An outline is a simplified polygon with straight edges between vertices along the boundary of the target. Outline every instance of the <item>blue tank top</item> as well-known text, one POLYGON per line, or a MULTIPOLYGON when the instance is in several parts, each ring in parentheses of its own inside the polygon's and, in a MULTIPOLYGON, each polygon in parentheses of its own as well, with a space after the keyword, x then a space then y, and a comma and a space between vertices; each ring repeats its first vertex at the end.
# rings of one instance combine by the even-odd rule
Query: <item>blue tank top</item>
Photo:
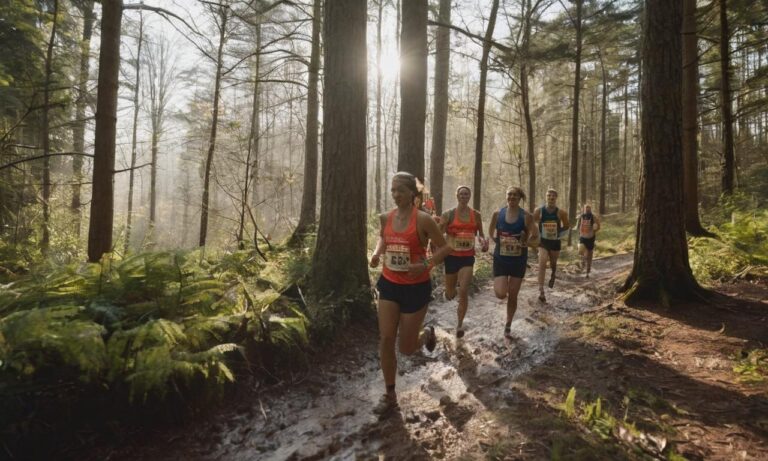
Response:
POLYGON ((503 207, 499 212, 496 223, 496 231, 494 257, 501 260, 512 261, 522 258, 527 258, 527 247, 520 242, 521 233, 525 230, 525 211, 520 207, 518 217, 514 223, 506 223, 506 216, 507 208, 503 207))
POLYGON ((559 240, 559 233, 561 232, 560 221, 558 214, 558 207, 552 213, 548 212, 546 206, 541 206, 541 218, 539 228, 541 239, 548 240, 559 240))

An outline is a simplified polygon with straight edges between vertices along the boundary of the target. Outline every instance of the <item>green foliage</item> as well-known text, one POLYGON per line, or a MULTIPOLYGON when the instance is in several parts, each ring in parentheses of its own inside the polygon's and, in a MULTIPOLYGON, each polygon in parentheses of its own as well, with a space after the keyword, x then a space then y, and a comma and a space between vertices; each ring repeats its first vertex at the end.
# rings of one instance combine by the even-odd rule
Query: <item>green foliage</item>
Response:
POLYGON ((67 375, 73 372, 83 381, 94 381, 105 368, 107 355, 102 337, 105 332, 103 326, 84 318, 84 307, 60 305, 55 307, 30 309, 16 312, 0 319, 0 376, 10 373, 22 377, 28 377, 62 369, 67 375))
POLYGON ((247 356, 247 349, 268 345, 273 352, 285 351, 300 352, 308 337, 306 316, 282 294, 308 265, 306 252, 295 255, 282 248, 269 253, 266 265, 253 251, 242 251, 201 259, 199 252, 154 252, 135 254, 121 261, 107 257, 99 264, 71 264, 52 269, 35 267, 28 275, 0 287, 0 387, 13 386, 21 391, 32 386, 54 386, 63 380, 97 383, 136 403, 157 402, 167 398, 169 391, 182 397, 191 395, 219 395, 225 384, 236 380, 230 365, 247 356))
POLYGON ((755 349, 748 352, 744 351, 738 356, 734 358, 735 364, 733 368, 734 372, 738 374, 739 380, 746 383, 759 383, 765 381, 768 376, 768 350, 764 349, 755 349))
POLYGON ((707 238, 689 238, 689 257, 694 274, 699 281, 717 280, 734 277, 744 271, 752 269, 762 275, 768 275, 768 210, 755 208, 749 205, 750 199, 741 194, 735 194, 734 196, 723 200, 723 205, 709 215, 710 219, 723 219, 722 224, 710 228, 719 238, 718 240, 707 238))
MULTIPOLYGON (((624 447, 635 453, 651 453, 655 455, 654 460, 664 455, 669 459, 683 459, 668 442, 664 435, 655 435, 638 430, 634 423, 628 421, 626 415, 621 420, 613 416, 610 411, 605 409, 603 400, 598 396, 593 402, 576 402, 576 389, 571 387, 561 408, 568 419, 579 424, 599 439, 600 443, 595 447, 599 451, 606 448, 605 444, 611 442, 624 447)), ((628 405, 629 400, 636 399, 638 394, 648 399, 649 393, 636 394, 635 397, 626 396, 623 402, 628 405)), ((560 455, 561 447, 556 447, 560 455)), ((603 456, 596 456, 596 458, 603 458, 603 456)))
POLYGON ((601 228, 597 234, 597 243, 594 256, 598 257, 634 251, 636 233, 637 215, 634 213, 626 213, 624 214, 612 214, 601 216, 601 228))

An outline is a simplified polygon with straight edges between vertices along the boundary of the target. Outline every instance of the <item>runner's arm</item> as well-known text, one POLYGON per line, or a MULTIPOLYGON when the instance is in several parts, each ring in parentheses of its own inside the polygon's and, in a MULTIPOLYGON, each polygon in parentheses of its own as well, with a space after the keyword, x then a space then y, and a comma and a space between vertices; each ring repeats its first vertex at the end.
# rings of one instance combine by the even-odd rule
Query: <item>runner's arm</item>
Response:
POLYGON ((378 240, 372 256, 371 255, 370 266, 374 268, 378 266, 380 262, 380 257, 385 250, 383 235, 386 224, 386 214, 380 214, 380 231, 378 240))
POLYGON ((498 216, 499 211, 495 211, 492 216, 491 222, 490 222, 488 230, 488 238, 490 239, 494 239, 495 237, 495 232, 498 216))
POLYGON ((525 218, 525 222, 526 228, 528 235, 527 241, 527 245, 532 248, 538 248, 540 241, 540 236, 539 232, 538 227, 535 223, 535 220, 530 214, 526 213, 525 218))
POLYGON ((483 252, 488 251, 489 242, 485 238, 484 232, 482 226, 482 217, 480 211, 475 211, 475 217, 477 225, 477 231, 483 252))
POLYGON ((540 222, 541 219, 540 208, 536 208, 532 215, 532 218, 535 225, 538 226, 540 222))
POLYGON ((564 210, 560 210, 560 218, 562 222, 563 226, 564 229, 568 229, 570 224, 568 217, 568 215, 564 210))

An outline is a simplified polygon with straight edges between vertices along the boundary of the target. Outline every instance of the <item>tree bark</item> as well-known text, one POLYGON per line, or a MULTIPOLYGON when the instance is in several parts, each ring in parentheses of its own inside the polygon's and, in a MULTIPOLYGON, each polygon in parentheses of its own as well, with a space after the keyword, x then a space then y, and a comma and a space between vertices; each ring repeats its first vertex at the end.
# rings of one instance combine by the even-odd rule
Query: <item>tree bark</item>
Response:
POLYGON ((622 164, 621 185, 621 213, 626 213, 627 174, 627 154, 628 140, 630 129, 629 129, 628 106, 628 88, 629 84, 627 80, 624 86, 624 125, 623 148, 622 164))
POLYGON ((206 245, 208 225, 210 177, 213 164, 216 142, 221 85, 223 61, 223 51, 226 40, 226 32, 229 13, 227 7, 219 5, 217 13, 220 18, 219 29, 220 35, 216 63, 216 70, 214 86, 214 94, 212 120, 208 150, 206 158, 203 185, 199 239, 198 246, 202 247, 206 245))
POLYGON ((602 53, 598 53, 601 67, 602 85, 601 125, 600 161, 600 174, 599 197, 599 211, 600 215, 604 215, 606 211, 606 158, 607 154, 606 150, 607 135, 606 128, 608 93, 608 81, 602 53))
POLYGON ((407 171, 424 179, 425 167, 425 132, 427 89, 427 20, 428 4, 427 0, 407 0, 402 3, 402 25, 400 55, 400 83, 401 101, 398 158, 398 170, 407 171))
POLYGON ((709 235, 700 222, 698 207, 698 143, 697 139, 698 133, 698 55, 696 17, 696 0, 683 0, 683 37, 682 42, 683 52, 682 112, 683 134, 682 142, 683 158, 685 227, 689 234, 699 236, 709 235))
POLYGON ((520 83, 522 107, 525 124, 528 170, 529 191, 528 198, 529 209, 532 214, 537 204, 536 197, 536 159, 534 147, 534 137, 530 106, 528 76, 529 72, 528 65, 528 60, 530 47, 531 19, 532 11, 531 4, 531 0, 523 0, 523 37, 521 45, 520 62, 520 83))
MULTIPOLYGON (((94 4, 93 0, 88 0, 82 5, 83 25, 82 39, 80 45, 80 58, 77 99, 75 105, 75 122, 73 126, 73 151, 78 152, 85 152, 85 117, 88 95, 87 89, 90 65, 90 44, 95 17, 93 12, 94 4)), ((83 180, 83 158, 75 155, 72 160, 73 176, 71 209, 73 214, 73 226, 76 237, 80 238, 81 230, 81 184, 83 180)))
MULTIPOLYGON (((322 5, 321 0, 314 0, 313 13, 312 46, 309 68, 307 100, 307 113, 305 147, 304 181, 300 217, 298 225, 293 234, 293 239, 301 238, 312 229, 315 224, 316 218, 318 165, 318 115, 319 111, 318 96, 318 84, 320 61, 320 44, 322 25, 322 5)), ((378 158, 380 158, 380 147, 377 156, 377 174, 378 172, 378 158)))
POLYGON ((720 42, 721 98, 721 113, 723 128, 722 132, 723 142, 723 154, 721 184, 723 194, 730 195, 734 190, 735 168, 735 155, 734 150, 732 101, 730 81, 730 55, 729 46, 730 34, 727 15, 727 0, 719 0, 720 14, 720 42))
POLYGON ((378 0, 377 5, 377 10, 376 41, 377 45, 376 58, 377 67, 376 88, 376 152, 375 175, 375 208, 377 213, 381 213, 383 209, 382 204, 382 167, 381 163, 382 159, 382 102, 382 32, 383 10, 384 0, 378 0))
MULTIPOLYGON (((575 65, 573 106, 571 136, 571 146, 569 188, 569 209, 568 213, 570 222, 575 222, 577 203, 578 170, 579 126, 579 109, 581 82, 581 65, 583 41, 582 36, 582 14, 583 0, 576 0, 576 15, 575 20, 576 44, 575 65)), ((568 232, 568 245, 571 244, 572 233, 568 232)), ((586 179, 582 177, 582 182, 586 179)))
POLYGON ((141 54, 143 42, 143 11, 139 10, 139 31, 136 60, 134 67, 136 75, 133 98, 133 104, 134 108, 131 145, 131 155, 129 175, 128 199, 126 225, 126 235, 124 245, 124 255, 127 255, 130 248, 130 242, 132 221, 133 205, 133 197, 135 170, 137 155, 137 138, 139 105, 139 92, 141 80, 141 54))
POLYGON ((95 122, 95 129, 92 195, 90 214, 88 245, 88 257, 90 262, 98 262, 104 253, 112 251, 112 243, 114 196, 113 174, 115 157, 118 82, 120 58, 120 35, 122 11, 123 5, 122 0, 102 0, 101 40, 100 49, 97 103, 95 122))
POLYGON ((633 269, 625 284, 625 302, 646 300, 670 305, 671 300, 690 300, 706 293, 693 277, 689 263, 684 217, 679 206, 683 202, 682 165, 682 2, 670 2, 666 0, 647 0, 643 28, 642 64, 644 68, 641 90, 642 105, 641 126, 643 161, 640 182, 640 198, 637 228, 637 239, 633 269))
POLYGON ((366 172, 367 52, 366 48, 367 0, 337 0, 326 3, 324 18, 324 94, 321 210, 316 247, 313 257, 311 279, 314 290, 320 295, 333 293, 337 296, 353 293, 370 293, 366 253, 367 228, 366 191, 366 172))
MULTIPOLYGON (((443 209, 443 197, 445 166, 445 156, 448 112, 450 64, 450 29, 443 27, 438 27, 436 34, 436 41, 434 113, 431 154, 430 186, 437 212, 441 213, 443 209)), ((439 19, 441 23, 450 24, 451 20, 451 0, 440 0, 439 19)))
POLYGON ((58 23, 59 1, 54 0, 52 26, 51 33, 46 52, 45 67, 44 98, 42 113, 42 126, 43 168, 43 195, 42 199, 43 211, 43 221, 42 238, 40 243, 41 251, 44 255, 47 253, 50 243, 50 200, 51 190, 50 167, 50 125, 49 121, 50 109, 51 82, 53 70, 53 50, 56 38, 58 23))
POLYGON ((486 87, 489 55, 499 6, 499 0, 493 0, 484 42, 480 64, 479 96, 477 114, 477 130, 475 144, 474 178, 473 191, 473 207, 477 210, 481 209, 482 187, 483 145, 484 141, 486 87))

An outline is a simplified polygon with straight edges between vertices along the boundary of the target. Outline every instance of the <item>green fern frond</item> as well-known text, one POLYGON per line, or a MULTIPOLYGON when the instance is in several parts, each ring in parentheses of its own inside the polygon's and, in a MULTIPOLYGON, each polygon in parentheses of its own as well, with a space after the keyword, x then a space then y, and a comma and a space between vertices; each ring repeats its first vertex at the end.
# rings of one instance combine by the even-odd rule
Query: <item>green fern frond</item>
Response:
POLYGON ((2 345, 4 366, 17 371, 23 375, 28 375, 46 369, 66 368, 78 371, 80 378, 85 381, 92 381, 100 375, 106 366, 106 351, 102 337, 106 331, 102 325, 80 318, 84 310, 81 306, 57 306, 16 312, 0 320, 0 334, 3 338, 2 345))

